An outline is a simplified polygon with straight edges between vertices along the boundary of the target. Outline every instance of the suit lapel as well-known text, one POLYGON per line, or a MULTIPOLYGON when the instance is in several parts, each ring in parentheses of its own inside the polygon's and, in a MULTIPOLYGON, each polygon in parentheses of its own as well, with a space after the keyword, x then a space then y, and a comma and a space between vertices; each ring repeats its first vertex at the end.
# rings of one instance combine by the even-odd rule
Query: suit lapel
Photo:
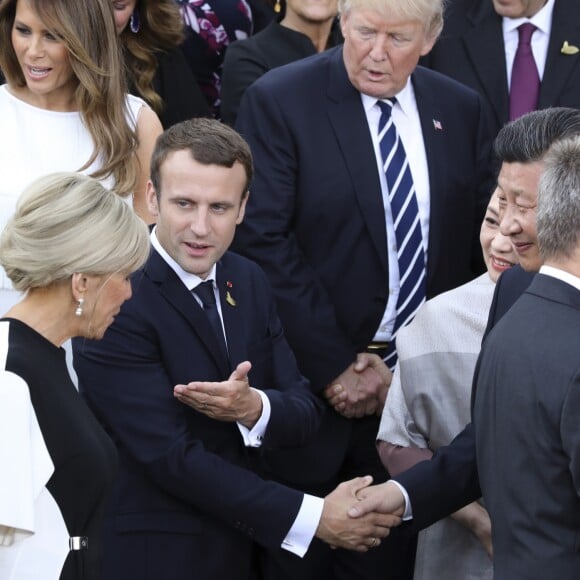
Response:
POLYGON ((438 263, 439 241, 442 235, 437 226, 447 221, 441 213, 449 211, 446 207, 446 180, 445 172, 448 162, 448 147, 445 141, 446 116, 428 85, 424 81, 423 69, 419 66, 411 76, 423 136, 429 176, 429 185, 430 191, 429 198, 430 208, 427 271, 428 269, 428 289, 431 279, 436 273, 432 271, 430 264, 438 263), (437 129, 434 122, 440 122, 442 129, 437 129))
POLYGON ((539 100, 539 107, 555 106, 559 101, 559 97, 568 79, 573 73, 580 74, 580 53, 572 55, 562 54, 561 49, 565 41, 570 45, 580 47, 580 19, 578 15, 578 0, 558 0, 554 6, 553 16, 546 64, 541 86, 539 100))
POLYGON ((221 375, 226 379, 229 375, 229 362, 225 360, 211 326, 203 310, 180 279, 158 253, 153 249, 150 257, 145 267, 145 274, 156 284, 160 293, 174 309, 178 311, 181 316, 186 319, 217 365, 221 375))
POLYGON ((505 123, 509 115, 509 98, 502 26, 502 19, 494 12, 492 1, 486 0, 476 4, 467 17, 473 26, 462 38, 467 53, 473 64, 474 69, 480 80, 482 86, 491 105, 499 126, 505 123))
POLYGON ((343 161, 349 172, 359 207, 382 264, 387 272, 387 247, 385 217, 377 165, 366 116, 362 104, 360 94, 350 83, 343 63, 342 48, 335 50, 331 60, 328 88, 328 112, 330 123, 335 133, 340 149, 344 152, 343 161))

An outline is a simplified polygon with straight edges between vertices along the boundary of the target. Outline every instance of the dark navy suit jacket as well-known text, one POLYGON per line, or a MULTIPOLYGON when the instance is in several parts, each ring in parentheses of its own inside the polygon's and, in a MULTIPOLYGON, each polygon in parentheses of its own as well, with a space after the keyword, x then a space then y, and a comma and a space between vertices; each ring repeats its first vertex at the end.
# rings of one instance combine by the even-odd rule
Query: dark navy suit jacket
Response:
POLYGON ((297 445, 311 437, 319 426, 320 406, 298 369, 275 312, 274 300, 264 273, 253 262, 228 252, 217 265, 217 279, 231 364, 222 356, 202 308, 168 265, 154 249, 144 269, 133 276, 133 294, 101 341, 75 340, 74 355, 81 391, 118 446, 121 464, 108 518, 104 570, 106 579, 144 578, 158 568, 165 579, 216 578, 245 578, 249 570, 252 541, 278 549, 293 523, 304 495, 278 484, 261 480, 251 468, 259 469, 262 453, 270 448, 297 445), (174 399, 173 386, 195 380, 220 381, 227 379, 232 369, 244 359, 252 362, 250 384, 265 391, 271 403, 271 419, 260 449, 245 448, 237 424, 212 420, 174 399))
MULTIPOLYGON (((474 426, 470 423, 450 444, 439 449, 430 460, 422 462, 393 478, 404 486, 409 495, 413 513, 413 521, 407 526, 408 530, 420 530, 449 515, 458 509, 477 499, 481 496, 477 466, 474 426)), ((495 325, 527 288, 534 277, 533 273, 526 272, 518 265, 502 274, 497 282, 486 331, 486 335, 495 325)))
POLYGON ((541 272, 488 336, 483 346, 475 379, 478 386, 473 416, 476 436, 477 460, 484 499, 492 521, 494 580, 557 578, 561 580, 576 580, 580 574, 580 299, 580 291, 573 286, 541 272))
MULTIPOLYGON (((491 0, 453 0, 446 11, 444 29, 433 50, 421 61, 427 66, 451 77, 478 91, 484 97, 489 115, 489 123, 495 135, 509 118, 509 98, 502 24, 502 17, 495 12, 491 0)), ((556 0, 554 9, 546 63, 540 91, 538 109, 559 106, 580 108, 580 54, 564 54, 561 49, 566 40, 570 46, 580 47, 580 23, 577 0, 556 0)))

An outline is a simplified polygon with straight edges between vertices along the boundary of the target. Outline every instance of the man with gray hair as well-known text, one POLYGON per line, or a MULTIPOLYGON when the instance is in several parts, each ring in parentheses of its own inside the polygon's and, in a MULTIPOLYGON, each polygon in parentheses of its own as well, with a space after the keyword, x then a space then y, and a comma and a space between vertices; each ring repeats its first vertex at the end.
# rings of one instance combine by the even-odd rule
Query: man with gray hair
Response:
POLYGON ((580 348, 580 136, 554 144, 544 161, 545 168, 540 181, 537 211, 537 237, 543 264, 529 288, 491 332, 484 344, 476 374, 477 386, 474 413, 478 470, 481 488, 492 522, 495 580, 557 578, 561 580, 576 580, 580 571, 580 553, 578 549, 578 532, 580 528, 580 370, 578 355, 580 348))
MULTIPOLYGON (((481 100, 476 93, 439 74, 416 66, 420 57, 430 50, 442 27, 443 0, 341 0, 340 9, 344 45, 267 73, 248 89, 241 104, 236 127, 250 143, 256 168, 244 222, 237 231, 233 248, 258 262, 270 277, 285 331, 303 374, 309 378, 313 391, 327 401, 328 409, 315 442, 304 450, 266 454, 272 477, 314 493, 333 488, 349 474, 370 474, 379 482, 387 477, 375 447, 378 417, 391 376, 382 358, 392 367, 396 357, 395 340, 398 329, 410 321, 423 300, 470 280, 480 270, 481 258, 477 235, 491 187, 488 171, 489 144, 481 100)), ((278 578, 408 579, 412 574, 412 555, 406 560, 394 537, 362 556, 318 546, 294 569, 291 562, 283 563, 276 572, 278 578), (408 564, 404 572, 395 572, 401 562, 408 564)))

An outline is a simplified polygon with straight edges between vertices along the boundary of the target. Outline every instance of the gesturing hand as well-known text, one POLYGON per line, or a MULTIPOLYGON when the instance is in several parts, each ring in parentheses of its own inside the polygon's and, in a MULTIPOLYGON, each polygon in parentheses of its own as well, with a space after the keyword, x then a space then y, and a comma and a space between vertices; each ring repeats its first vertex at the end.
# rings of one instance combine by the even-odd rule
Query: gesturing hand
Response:
POLYGON ((238 422, 250 429, 255 425, 262 412, 262 401, 260 395, 249 386, 248 375, 252 365, 249 361, 240 362, 227 381, 217 382, 209 382, 197 381, 191 382, 186 385, 179 384, 174 387, 174 396, 181 402, 214 419, 229 422, 238 422))

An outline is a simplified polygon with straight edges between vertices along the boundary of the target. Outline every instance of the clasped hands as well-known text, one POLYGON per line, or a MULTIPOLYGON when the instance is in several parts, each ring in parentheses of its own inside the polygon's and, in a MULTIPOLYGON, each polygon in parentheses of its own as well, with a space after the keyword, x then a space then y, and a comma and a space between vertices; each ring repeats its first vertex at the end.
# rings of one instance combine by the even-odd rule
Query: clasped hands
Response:
POLYGON ((388 483, 372 486, 372 476, 364 476, 342 483, 324 498, 324 506, 321 519, 316 533, 317 537, 332 546, 363 552, 380 545, 382 539, 388 536, 391 528, 400 525, 404 507, 404 498, 398 487, 392 483, 388 483))
POLYGON ((366 415, 381 414, 392 378, 392 374, 381 358, 375 354, 367 353, 359 353, 356 360, 327 386, 324 392, 324 396, 332 407, 339 413, 348 418, 359 418, 366 415))

